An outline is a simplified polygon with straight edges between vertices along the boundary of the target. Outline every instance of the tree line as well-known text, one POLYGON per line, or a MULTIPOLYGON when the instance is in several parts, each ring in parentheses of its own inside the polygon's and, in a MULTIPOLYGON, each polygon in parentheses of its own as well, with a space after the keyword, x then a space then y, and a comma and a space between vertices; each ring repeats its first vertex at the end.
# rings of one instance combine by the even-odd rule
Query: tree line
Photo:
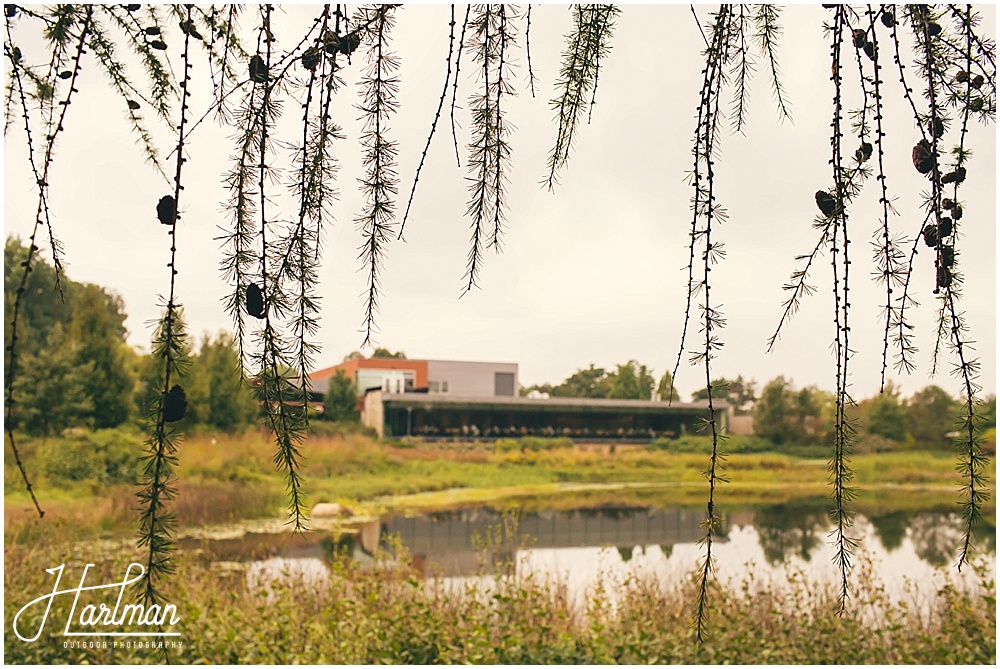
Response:
MULTIPOLYGON (((97 285, 61 278, 57 292, 55 268, 45 262, 34 263, 20 313, 21 373, 16 381, 18 402, 13 416, 17 430, 36 435, 58 434, 70 427, 109 428, 142 418, 159 392, 162 367, 152 355, 135 350, 127 344, 126 315, 121 297, 97 285)), ((781 375, 758 389, 757 382, 740 377, 713 379, 713 396, 727 400, 736 415, 752 416, 754 434, 778 445, 830 444, 835 423, 835 395, 815 387, 797 388, 781 375)), ((222 332, 212 336, 205 334, 195 350, 183 351, 178 367, 188 403, 185 425, 235 431, 255 424, 260 410, 249 389, 253 380, 241 378, 238 351, 232 335, 222 332)), ((889 383, 884 392, 852 406, 850 417, 865 445, 881 450, 903 447, 946 448, 951 445, 961 402, 933 384, 906 398, 889 383)), ((539 393, 555 397, 680 400, 669 371, 656 379, 651 368, 632 359, 609 370, 592 364, 576 371, 559 384, 537 384, 520 388, 522 396, 539 393)), ((331 377, 322 415, 327 420, 357 422, 357 394, 352 380, 341 374, 331 377)), ((5 244, 5 315, 9 310, 19 283, 13 270, 26 260, 28 249, 19 239, 8 237, 5 244)), ((995 395, 984 402, 985 428, 995 427, 995 395)), ((405 353, 378 347, 371 357, 406 358, 405 353)), ((707 389, 701 388, 692 394, 694 400, 707 399, 707 389)), ((5 341, 10 341, 10 321, 5 322, 5 341)), ((351 352, 344 360, 365 357, 359 352, 351 352)))
POLYGON ((519 393, 523 396, 541 394, 553 397, 604 398, 619 399, 652 399, 654 386, 658 397, 664 400, 679 400, 679 395, 673 384, 671 374, 667 371, 657 382, 650 368, 632 359, 609 370, 590 364, 588 368, 578 370, 558 385, 542 384, 522 387, 519 393))
MULTIPOLYGON (((738 376, 734 379, 718 378, 712 381, 712 395, 729 403, 735 415, 752 417, 753 434, 777 445, 831 444, 835 427, 836 398, 833 393, 811 386, 798 389, 782 375, 771 380, 758 390, 757 381, 738 376)), ((887 383, 883 392, 871 398, 864 399, 849 409, 848 418, 858 433, 862 447, 878 450, 890 450, 903 447, 939 449, 951 447, 962 403, 939 386, 929 385, 906 399, 893 384, 887 383)), ((610 370, 593 365, 579 369, 559 384, 537 384, 520 388, 522 396, 540 393, 555 397, 646 399, 654 397, 654 376, 650 368, 633 359, 610 370)), ((670 373, 666 372, 655 385, 656 393, 662 401, 679 399, 678 390, 673 387, 670 373)), ((984 429, 995 428, 996 398, 992 396, 984 402, 984 429)), ((708 389, 700 388, 691 395, 694 401, 707 399, 708 389)))
MULTIPOLYGON (((146 417, 149 403, 157 396, 162 367, 151 354, 138 351, 127 344, 126 315, 122 298, 100 286, 73 281, 62 275, 57 285, 55 268, 47 262, 35 262, 25 286, 18 327, 20 373, 15 381, 17 401, 12 417, 16 429, 32 435, 53 435, 72 427, 111 428, 146 417)), ((181 351, 179 383, 184 386, 188 407, 184 423, 228 430, 248 426, 256 420, 259 408, 239 370, 239 359, 232 335, 221 332, 214 336, 205 335, 196 350, 181 351)), ((20 278, 14 270, 23 266, 29 250, 18 238, 7 237, 5 244, 5 342, 10 343, 12 334, 10 317, 20 278)))

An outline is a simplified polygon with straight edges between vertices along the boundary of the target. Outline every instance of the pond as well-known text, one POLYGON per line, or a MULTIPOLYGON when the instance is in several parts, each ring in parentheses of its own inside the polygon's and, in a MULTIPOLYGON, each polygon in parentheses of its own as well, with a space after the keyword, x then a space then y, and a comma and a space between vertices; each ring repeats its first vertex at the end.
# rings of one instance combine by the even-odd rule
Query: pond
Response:
MULTIPOLYGON (((485 507, 368 519, 357 524, 351 534, 335 538, 332 532, 286 533, 248 533, 229 539, 182 539, 181 548, 202 551, 210 561, 242 564, 250 588, 278 578, 323 579, 329 572, 329 562, 336 550, 351 556, 361 568, 377 568, 376 553, 397 541, 407 549, 407 565, 427 578, 458 585, 470 579, 486 579, 505 566, 564 584, 570 596, 579 599, 598 585, 610 591, 631 576, 656 579, 675 586, 685 580, 701 560, 702 509, 604 506, 566 510, 536 510, 504 513, 485 507)), ((829 540, 828 499, 820 497, 737 509, 724 514, 724 527, 714 546, 718 579, 735 587, 751 572, 756 582, 780 586, 795 577, 832 584, 837 577, 829 540)), ((870 565, 871 572, 893 598, 930 596, 948 581, 971 587, 978 581, 970 569, 959 575, 953 567, 962 531, 962 517, 947 507, 856 516, 852 535, 862 541, 856 565, 870 565)), ((976 542, 995 576, 995 527, 982 528, 976 542)))

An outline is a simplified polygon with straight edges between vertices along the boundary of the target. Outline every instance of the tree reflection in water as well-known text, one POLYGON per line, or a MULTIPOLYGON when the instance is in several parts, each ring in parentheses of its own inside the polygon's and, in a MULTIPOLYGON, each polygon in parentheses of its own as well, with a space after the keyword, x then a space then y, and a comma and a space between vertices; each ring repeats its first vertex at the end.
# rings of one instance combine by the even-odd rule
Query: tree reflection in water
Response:
POLYGON ((909 523, 909 534, 914 546, 916 554, 931 565, 942 567, 954 560, 963 534, 964 522, 958 514, 950 514, 930 512, 922 512, 913 516, 909 523))
POLYGON ((886 550, 890 551, 900 547, 905 536, 913 512, 896 511, 869 518, 877 536, 886 550))
POLYGON ((764 556, 771 565, 782 564, 794 551, 804 560, 810 560, 812 551, 821 543, 821 531, 828 527, 827 500, 819 498, 763 507, 755 512, 753 521, 764 556))

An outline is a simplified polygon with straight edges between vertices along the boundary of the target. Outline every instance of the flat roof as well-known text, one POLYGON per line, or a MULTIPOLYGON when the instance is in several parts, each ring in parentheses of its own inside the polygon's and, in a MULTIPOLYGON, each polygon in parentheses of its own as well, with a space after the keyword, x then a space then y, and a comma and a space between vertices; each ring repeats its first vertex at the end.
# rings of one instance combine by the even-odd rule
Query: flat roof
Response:
MULTIPOLYGON (((708 400, 689 403, 625 399, 581 398, 554 397, 547 399, 520 397, 498 396, 484 397, 418 393, 381 393, 383 404, 410 406, 445 405, 454 408, 482 408, 493 406, 515 409, 555 410, 572 411, 615 410, 627 409, 639 412, 676 412, 708 409, 708 400)), ((728 408, 729 404, 721 399, 714 402, 715 410, 728 408)))

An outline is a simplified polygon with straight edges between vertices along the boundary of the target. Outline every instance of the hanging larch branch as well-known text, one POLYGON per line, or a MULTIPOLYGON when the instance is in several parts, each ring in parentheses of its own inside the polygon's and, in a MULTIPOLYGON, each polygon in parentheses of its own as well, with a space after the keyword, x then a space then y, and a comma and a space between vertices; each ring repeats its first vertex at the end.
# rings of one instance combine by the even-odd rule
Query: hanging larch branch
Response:
POLYGON ((455 113, 457 105, 457 98, 461 58, 466 42, 466 30, 469 24, 472 7, 472 4, 466 6, 466 12, 462 24, 462 28, 455 56, 455 74, 452 85, 452 95, 450 105, 450 122, 457 167, 461 168, 461 163, 459 151, 459 143, 457 135, 455 113))
POLYGON ((761 4, 755 6, 753 19, 757 29, 754 36, 760 50, 767 59, 771 76, 772 89, 778 109, 780 118, 791 121, 792 117, 787 97, 781 78, 781 72, 778 65, 777 48, 782 32, 779 22, 781 8, 771 4, 761 4))
MULTIPOLYGON (((61 108, 57 120, 47 120, 42 152, 41 169, 37 167, 32 139, 29 111, 21 74, 31 72, 23 66, 23 55, 13 43, 8 16, 5 39, 5 52, 15 74, 26 132, 30 165, 38 191, 35 221, 29 240, 28 254, 23 264, 23 269, 9 320, 10 331, 5 348, 5 431, 25 486, 40 517, 45 516, 35 495, 18 450, 13 429, 15 423, 13 414, 16 403, 14 385, 18 370, 18 328, 27 282, 37 250, 37 235, 41 226, 46 229, 55 272, 55 289, 64 301, 61 277, 64 272, 62 260, 62 246, 55 235, 51 221, 48 192, 50 171, 53 163, 56 140, 62 131, 81 68, 81 60, 91 24, 93 8, 87 7, 77 35, 71 70, 60 70, 56 76, 52 76, 42 107, 42 114, 55 112, 51 101, 55 98, 59 80, 69 80, 67 93, 59 103, 61 108)), ((48 37, 58 45, 53 54, 53 63, 58 62, 57 54, 74 39, 70 28, 77 23, 73 11, 59 10, 56 20, 48 30, 48 37)), ((50 73, 55 74, 55 68, 50 66, 50 73)))
POLYGON ((463 294, 477 285, 484 249, 497 248, 505 214, 506 172, 509 168, 510 148, 507 139, 511 131, 501 106, 503 96, 512 94, 509 51, 514 43, 513 25, 507 18, 508 7, 503 5, 476 5, 469 25, 471 32, 469 47, 479 68, 478 76, 482 91, 471 96, 472 138, 468 163, 471 196, 465 213, 472 219, 472 232, 465 275, 463 279, 463 294))
POLYGON ((843 5, 835 9, 833 26, 827 31, 831 38, 832 78, 834 84, 832 134, 831 142, 832 150, 831 164, 834 178, 831 245, 832 286, 834 295, 834 307, 836 370, 836 383, 834 437, 834 455, 829 464, 833 489, 834 507, 830 513, 835 526, 831 534, 835 552, 833 560, 839 572, 838 615, 845 615, 850 598, 849 576, 857 540, 847 534, 853 524, 853 514, 847 506, 855 497, 856 491, 851 485, 853 474, 849 464, 849 456, 855 429, 846 411, 854 403, 848 392, 849 382, 849 363, 852 353, 849 342, 850 289, 849 278, 850 259, 847 205, 857 191, 852 179, 843 165, 843 118, 842 63, 845 34, 849 29, 847 13, 843 5))
POLYGON ((880 392, 884 390, 889 358, 889 347, 892 332, 906 329, 902 321, 902 310, 896 307, 893 292, 904 288, 907 269, 905 262, 906 254, 902 248, 906 241, 905 237, 893 235, 890 225, 890 214, 896 215, 889 198, 885 170, 885 150, 884 139, 886 135, 883 127, 884 113, 881 70, 883 69, 878 59, 880 52, 876 21, 879 14, 869 5, 867 9, 873 56, 872 93, 874 104, 874 144, 863 142, 859 150, 862 157, 873 150, 876 158, 876 179, 880 188, 879 201, 882 209, 881 228, 875 231, 872 243, 874 250, 875 280, 878 285, 883 285, 886 291, 886 302, 883 308, 884 327, 882 347, 882 361, 880 379, 880 392))
POLYGON ((359 182, 366 201, 362 212, 354 219, 364 240, 358 252, 367 276, 367 286, 363 326, 364 340, 362 346, 370 346, 376 331, 376 319, 380 294, 380 274, 385 260, 386 248, 393 235, 396 196, 398 191, 397 154, 397 142, 388 138, 388 120, 397 110, 398 79, 395 74, 399 67, 399 60, 389 49, 390 32, 394 24, 394 6, 375 6, 361 10, 373 40, 367 51, 368 64, 361 84, 362 102, 357 108, 362 112, 363 128, 360 138, 366 174, 359 182))
POLYGON ((610 43, 619 9, 613 5, 575 5, 570 7, 574 22, 572 30, 566 37, 566 49, 563 54, 563 62, 556 88, 561 94, 549 102, 556 112, 557 138, 548 160, 548 173, 542 184, 552 191, 557 183, 557 174, 568 162, 577 128, 587 104, 587 93, 596 86, 601 59, 610 53, 610 43))
POLYGON ((408 199, 406 208, 399 230, 398 239, 402 239, 404 230, 409 214, 422 170, 424 166, 427 154, 437 126, 443 107, 451 77, 452 71, 451 67, 454 50, 455 30, 456 23, 455 18, 455 7, 453 3, 450 7, 451 15, 449 26, 449 41, 448 52, 446 60, 447 64, 446 75, 442 91, 426 142, 424 146, 408 199))
MULTIPOLYGON (((709 415, 705 422, 705 429, 711 436, 712 446, 709 464, 703 473, 709 485, 706 519, 701 523, 703 534, 698 544, 705 550, 698 569, 698 590, 695 614, 692 623, 699 644, 703 643, 707 635, 710 588, 715 569, 713 550, 715 536, 721 528, 722 519, 716 508, 716 487, 726 481, 722 474, 725 458, 720 449, 724 436, 716 420, 711 365, 723 345, 718 333, 725 325, 725 320, 718 306, 711 301, 710 273, 713 267, 725 257, 724 245, 713 238, 716 226, 725 220, 727 213, 717 204, 715 164, 722 92, 726 82, 726 71, 733 59, 745 62, 746 54, 739 18, 734 16, 732 7, 721 5, 709 30, 709 45, 705 52, 705 63, 693 152, 694 158, 692 207, 693 211, 689 250, 691 260, 689 266, 688 307, 695 296, 701 295, 700 332, 703 336, 703 346, 690 350, 690 363, 704 368, 709 415), (695 256, 701 257, 700 280, 694 284, 695 256)), ((686 312, 685 324, 690 317, 686 312)))
POLYGON ((959 270, 959 232, 964 211, 958 197, 958 188, 966 180, 969 152, 963 147, 970 114, 986 112, 988 119, 995 115, 995 75, 987 77, 976 73, 977 68, 989 72, 993 57, 977 50, 984 44, 974 36, 973 28, 977 21, 967 7, 965 16, 957 14, 958 39, 941 25, 946 11, 922 6, 908 7, 908 17, 918 50, 917 63, 924 81, 928 113, 915 115, 924 137, 921 141, 929 153, 925 172, 931 181, 931 192, 924 197, 928 220, 921 232, 924 242, 934 250, 935 284, 934 293, 939 296, 938 335, 933 358, 933 369, 937 369, 940 350, 944 341, 956 360, 951 373, 962 381, 963 409, 957 441, 961 449, 958 470, 962 478, 963 538, 957 564, 959 570, 968 560, 976 527, 981 520, 981 506, 988 498, 985 475, 986 459, 981 450, 981 418, 977 415, 980 363, 974 356, 964 317, 959 308, 964 277, 959 270), (961 113, 959 143, 952 152, 954 160, 946 174, 937 157, 943 153, 941 146, 950 126, 945 111, 945 104, 958 108, 961 113), (951 197, 944 198, 944 186, 952 184, 951 197))
POLYGON ((137 495, 141 505, 140 511, 138 547, 145 552, 145 569, 142 579, 135 584, 145 605, 158 604, 163 598, 159 583, 175 571, 171 556, 174 547, 172 537, 176 519, 167 504, 175 498, 174 469, 177 463, 176 451, 181 435, 172 424, 184 418, 187 406, 185 391, 176 381, 188 349, 187 338, 179 304, 176 299, 177 253, 177 224, 180 218, 184 156, 184 139, 190 95, 190 36, 185 37, 182 58, 183 76, 180 82, 180 117, 177 129, 176 162, 173 193, 162 197, 155 208, 159 223, 169 227, 167 233, 170 241, 169 270, 169 289, 164 313, 153 339, 153 357, 162 363, 161 391, 148 408, 150 430, 143 459, 141 489, 137 495))

